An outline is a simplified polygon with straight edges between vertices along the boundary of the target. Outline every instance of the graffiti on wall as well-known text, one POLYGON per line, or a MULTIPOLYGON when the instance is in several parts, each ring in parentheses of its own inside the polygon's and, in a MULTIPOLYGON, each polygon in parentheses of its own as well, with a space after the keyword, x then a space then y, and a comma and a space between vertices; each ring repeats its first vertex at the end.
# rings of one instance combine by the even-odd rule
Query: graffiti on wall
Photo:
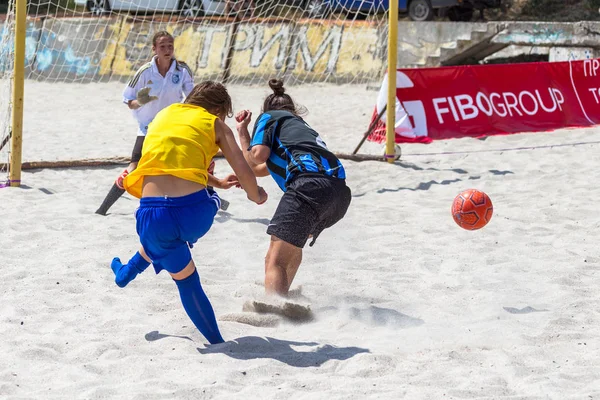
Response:
MULTIPOLYGON (((0 26, 0 72, 3 73, 13 69, 13 65, 12 59, 14 52, 14 34, 5 23, 0 26)), ((39 34, 39 28, 35 23, 29 22, 26 28, 25 60, 26 68, 29 68, 35 57, 39 34)))
POLYGON ((351 41, 344 47, 346 36, 352 33, 350 28, 339 25, 326 26, 315 24, 292 25, 288 24, 266 25, 248 25, 241 25, 234 48, 231 75, 240 77, 257 76, 266 76, 286 71, 294 75, 308 75, 319 81, 343 71, 352 74, 363 70, 363 66, 358 61, 361 57, 372 62, 370 66, 375 70, 379 70, 383 60, 373 51, 370 55, 365 51, 369 44, 353 46, 351 41), (345 65, 346 71, 339 68, 341 59, 354 66, 345 65))
POLYGON ((210 26, 203 26, 198 28, 197 31, 201 36, 202 40, 199 44, 199 54, 197 58, 197 68, 202 70, 210 67, 209 60, 209 56, 212 54, 218 54, 219 58, 219 68, 225 68, 225 63, 227 44, 231 40, 232 28, 225 25, 212 25, 210 26))
MULTIPOLYGON (((320 24, 268 23, 260 24, 240 23, 235 30, 233 24, 208 23, 200 25, 169 25, 162 27, 175 35, 175 50, 178 58, 187 62, 194 71, 197 78, 221 76, 229 64, 231 79, 272 75, 285 71, 292 74, 305 75, 313 75, 316 79, 325 81, 327 77, 341 72, 349 76, 359 72, 367 73, 380 72, 384 57, 380 47, 372 44, 380 42, 380 36, 375 28, 369 27, 360 29, 338 24, 320 24), (347 38, 348 46, 343 46, 347 38), (341 60, 345 65, 340 68, 341 60)), ((121 32, 112 74, 129 76, 150 59, 150 33, 158 28, 142 23, 132 23, 121 32)))
MULTIPOLYGON (((285 73, 289 75, 307 78, 312 81, 326 81, 331 77, 349 80, 360 75, 376 75, 381 72, 385 58, 384 39, 376 27, 369 25, 359 26, 323 22, 289 23, 241 23, 235 27, 232 23, 209 22, 201 24, 177 23, 132 22, 120 17, 98 20, 56 19, 37 20, 30 23, 27 29, 27 59, 28 77, 61 79, 67 77, 76 81, 105 80, 114 77, 120 79, 129 77, 152 56, 151 36, 158 30, 167 30, 175 36, 175 51, 178 58, 187 62, 198 79, 220 77, 228 67, 231 79, 251 79, 285 73)), ((0 54, 5 55, 13 46, 12 38, 1 41, 0 54)), ((8 68, 8 63, 0 61, 0 70, 8 68)), ((8 55, 0 58, 8 61, 8 55)))
POLYGON ((229 25, 209 23, 201 25, 183 24, 154 23, 149 22, 128 22, 120 25, 117 42, 107 52, 105 64, 109 65, 100 72, 104 75, 109 74, 122 77, 131 76, 139 68, 150 60, 152 56, 152 37, 157 31, 165 30, 171 33, 175 38, 175 53, 178 59, 186 61, 193 70, 197 68, 204 69, 211 68, 217 70, 222 68, 219 61, 215 64, 210 58, 214 58, 214 51, 218 52, 227 47, 226 39, 230 29, 229 25))
MULTIPOLYGON (((26 28, 25 51, 25 60, 26 74, 27 78, 36 77, 86 77, 91 80, 98 74, 100 61, 105 47, 103 35, 97 31, 105 27, 91 24, 84 25, 80 23, 53 19, 48 19, 43 22, 39 20, 29 21, 26 28)), ((8 68, 13 68, 11 59, 14 52, 14 35, 3 26, 0 51, 0 71, 4 71, 8 68)))
POLYGON ((70 43, 62 37, 53 32, 41 32, 39 43, 39 48, 37 52, 34 68, 34 71, 44 74, 53 75, 69 75, 73 74, 79 76, 89 74, 96 75, 98 68, 97 63, 93 62, 92 57, 86 55, 78 56, 70 43))
POLYGON ((340 56, 340 51, 342 44, 342 26, 333 26, 328 29, 320 29, 315 25, 302 25, 296 33, 291 47, 290 62, 289 68, 293 70, 300 64, 305 72, 314 72, 319 61, 323 60, 325 73, 334 73, 340 56), (315 41, 318 43, 311 43, 311 37, 320 37, 315 41), (316 31, 314 35, 308 35, 309 31, 316 31), (314 53, 310 50, 314 47, 314 53))

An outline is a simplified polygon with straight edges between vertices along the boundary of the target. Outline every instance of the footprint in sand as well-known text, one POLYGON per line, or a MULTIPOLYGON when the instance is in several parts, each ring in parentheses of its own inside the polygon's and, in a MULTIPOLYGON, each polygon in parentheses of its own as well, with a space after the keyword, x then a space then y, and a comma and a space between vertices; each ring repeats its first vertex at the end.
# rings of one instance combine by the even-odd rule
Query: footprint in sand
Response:
MULTIPOLYGON (((294 322, 306 322, 312 320, 314 317, 309 305, 300 304, 296 301, 290 301, 291 298, 297 299, 302 297, 302 285, 290 290, 287 297, 283 298, 268 296, 263 299, 258 299, 248 300, 243 304, 242 313, 235 313, 222 316, 219 320, 239 322, 256 326, 277 326, 283 317, 294 322)), ((260 281, 255 281, 256 285, 264 287, 264 283, 260 281)))
POLYGON ((278 326, 281 320, 281 317, 276 315, 270 314, 262 314, 247 312, 243 312, 239 313, 234 313, 226 314, 220 317, 219 316, 219 321, 225 321, 236 322, 254 326, 259 327, 273 327, 278 326))
POLYGON ((263 301, 261 300, 249 300, 244 303, 242 311, 261 314, 273 314, 282 316, 296 322, 305 322, 313 319, 313 315, 309 305, 304 305, 288 301, 281 302, 268 300, 263 301))

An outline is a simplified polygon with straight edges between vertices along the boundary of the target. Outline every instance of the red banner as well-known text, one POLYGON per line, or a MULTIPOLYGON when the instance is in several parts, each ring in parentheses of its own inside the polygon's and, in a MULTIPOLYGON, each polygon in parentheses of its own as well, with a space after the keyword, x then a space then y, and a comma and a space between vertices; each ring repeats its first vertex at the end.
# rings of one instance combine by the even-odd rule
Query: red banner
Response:
MULTIPOLYGON (((417 142, 427 143, 436 140, 469 136, 473 137, 524 132, 545 131, 568 127, 583 127, 600 123, 600 59, 588 59, 580 61, 527 63, 411 69, 401 69, 397 70, 396 111, 396 143, 417 142)), ((385 106, 387 98, 387 77, 383 83, 372 120, 375 120, 385 106)), ((382 119, 368 139, 377 142, 385 142, 385 112, 382 119)))

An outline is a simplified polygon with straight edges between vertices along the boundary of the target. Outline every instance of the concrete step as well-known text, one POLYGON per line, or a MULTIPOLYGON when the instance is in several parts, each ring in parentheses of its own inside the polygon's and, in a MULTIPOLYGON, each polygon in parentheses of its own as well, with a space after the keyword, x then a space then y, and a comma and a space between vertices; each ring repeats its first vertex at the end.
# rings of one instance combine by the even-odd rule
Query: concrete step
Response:
POLYGON ((446 66, 468 64, 472 64, 476 63, 490 55, 507 47, 507 44, 499 43, 491 43, 493 36, 485 39, 465 49, 461 52, 452 54, 448 54, 440 64, 446 66))
POLYGON ((463 28, 463 34, 459 36, 457 35, 455 40, 446 41, 445 43, 434 49, 430 49, 431 53, 423 56, 418 60, 413 59, 407 64, 400 66, 403 68, 410 68, 433 67, 451 65, 458 65, 470 63, 476 63, 486 57, 506 47, 504 43, 496 43, 491 39, 504 29, 507 23, 503 22, 491 22, 489 23, 477 23, 467 24, 471 29, 465 36, 463 28))
POLYGON ((457 40, 456 45, 449 48, 445 47, 440 49, 439 65, 446 66, 468 64, 476 63, 489 55, 501 50, 508 46, 504 45, 491 43, 492 39, 499 31, 503 29, 504 24, 498 23, 489 23, 486 30, 479 29, 472 31, 470 40, 465 40, 461 39, 457 40))

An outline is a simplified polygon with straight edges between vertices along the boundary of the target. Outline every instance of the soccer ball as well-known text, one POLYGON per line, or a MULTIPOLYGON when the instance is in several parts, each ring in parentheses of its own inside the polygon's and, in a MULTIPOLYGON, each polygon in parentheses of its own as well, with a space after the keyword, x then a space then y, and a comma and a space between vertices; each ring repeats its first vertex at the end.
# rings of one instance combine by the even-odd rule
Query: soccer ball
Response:
POLYGON ((454 221, 461 227, 467 230, 476 230, 485 226, 491 219, 493 212, 493 205, 488 195, 481 191, 474 189, 468 189, 457 195, 453 201, 451 210, 454 221))

